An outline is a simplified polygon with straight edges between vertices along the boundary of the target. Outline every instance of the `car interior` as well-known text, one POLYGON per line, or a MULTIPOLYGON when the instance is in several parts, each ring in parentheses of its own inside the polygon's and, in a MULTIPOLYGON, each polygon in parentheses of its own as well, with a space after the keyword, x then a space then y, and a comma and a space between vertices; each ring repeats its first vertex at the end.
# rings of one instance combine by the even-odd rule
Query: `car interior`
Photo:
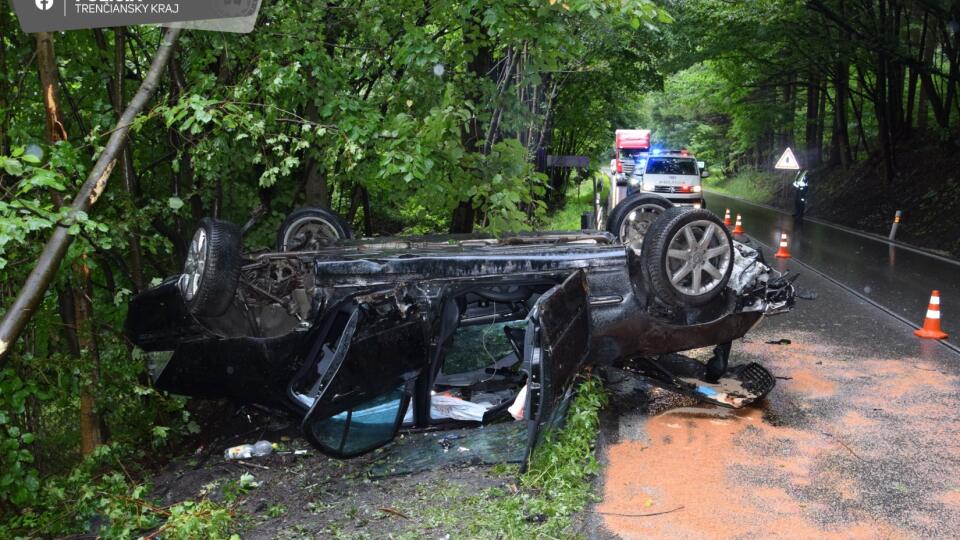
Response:
MULTIPOLYGON (((484 287, 466 287, 448 292, 432 332, 440 346, 430 348, 429 367, 421 373, 417 381, 397 388, 386 388, 374 397, 333 416, 304 422, 304 429, 308 438, 334 455, 348 456, 362 453, 391 440, 400 426, 423 428, 438 424, 487 422, 499 418, 508 418, 508 409, 515 401, 526 383, 527 375, 522 369, 524 340, 528 316, 541 295, 557 285, 554 280, 541 280, 484 287)), ((307 410, 308 420, 324 388, 330 387, 339 370, 333 367, 345 357, 358 323, 358 311, 348 303, 324 319, 323 328, 316 329, 325 337, 316 341, 307 357, 319 360, 304 365, 289 388, 289 396, 307 410)))
MULTIPOLYGON (((429 423, 434 424, 455 421, 488 421, 505 416, 526 382, 527 375, 522 369, 524 338, 527 326, 526 318, 542 294, 557 284, 553 282, 532 282, 459 291, 446 302, 441 316, 439 337, 442 345, 431 365, 430 410, 429 423)), ((415 419, 411 411, 404 420, 412 424, 415 419)))

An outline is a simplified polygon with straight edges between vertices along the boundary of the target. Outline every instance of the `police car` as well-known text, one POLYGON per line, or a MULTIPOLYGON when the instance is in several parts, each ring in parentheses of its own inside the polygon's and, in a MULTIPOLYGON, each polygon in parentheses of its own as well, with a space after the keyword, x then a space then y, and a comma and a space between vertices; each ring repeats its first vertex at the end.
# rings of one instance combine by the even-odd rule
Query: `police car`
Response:
POLYGON ((653 149, 646 155, 638 157, 632 173, 628 179, 628 196, 642 192, 659 194, 676 206, 691 206, 697 208, 705 207, 702 191, 701 179, 708 176, 704 162, 698 161, 685 150, 661 150, 653 149))

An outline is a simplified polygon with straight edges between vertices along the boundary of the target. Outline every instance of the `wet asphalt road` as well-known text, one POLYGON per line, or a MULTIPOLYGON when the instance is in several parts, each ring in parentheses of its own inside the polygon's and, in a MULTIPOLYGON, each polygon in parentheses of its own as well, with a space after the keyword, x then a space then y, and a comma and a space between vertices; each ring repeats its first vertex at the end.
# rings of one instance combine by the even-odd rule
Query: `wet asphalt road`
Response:
MULTIPOLYGON (((601 502, 594 507, 589 537, 605 538, 957 538, 960 527, 960 355, 938 343, 913 337, 912 328, 819 275, 804 271, 799 284, 818 293, 817 300, 800 300, 793 312, 765 319, 744 340, 734 343, 733 362, 759 361, 778 377, 777 386, 763 403, 736 411, 695 404, 613 373, 610 377, 611 402, 602 421, 604 471, 601 502), (791 340, 787 345, 767 344, 782 339, 791 340)), ((740 204, 749 229, 757 230, 756 216, 740 204)), ((786 267, 796 270, 796 263, 788 261, 786 267)))
MULTIPOLYGON (((807 220, 800 224, 792 216, 780 211, 711 193, 706 194, 707 207, 722 217, 726 208, 730 208, 734 221, 737 213, 742 214, 744 228, 748 234, 769 246, 777 246, 781 230, 789 235, 791 251, 794 257, 871 299, 917 325, 922 325, 931 291, 939 289, 941 296, 941 323, 944 331, 951 335, 950 342, 960 345, 960 262, 932 256, 900 246, 807 220)), ((901 223, 901 227, 910 227, 909 223, 901 223)))

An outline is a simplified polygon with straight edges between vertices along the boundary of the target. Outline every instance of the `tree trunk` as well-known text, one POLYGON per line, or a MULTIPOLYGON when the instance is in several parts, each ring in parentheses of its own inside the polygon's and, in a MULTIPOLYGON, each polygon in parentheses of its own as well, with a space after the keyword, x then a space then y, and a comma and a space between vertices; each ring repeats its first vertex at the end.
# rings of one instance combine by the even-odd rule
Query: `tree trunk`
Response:
POLYGON ((824 136, 825 132, 827 92, 828 88, 826 80, 823 80, 819 89, 818 122, 816 142, 817 155, 816 160, 819 164, 823 162, 824 136))
MULTIPOLYGON (((327 178, 326 171, 322 168, 319 160, 314 159, 310 159, 307 168, 307 172, 304 185, 304 191, 305 201, 308 206, 318 206, 326 208, 331 208, 331 197, 330 188, 327 178)), ((311 102, 307 107, 306 114, 306 118, 312 122, 318 123, 320 119, 316 106, 311 102)))
POLYGON ((917 90, 918 79, 918 75, 915 67, 911 67, 909 75, 907 93, 907 100, 904 116, 903 129, 904 135, 907 139, 912 135, 914 123, 914 114, 917 90))
POLYGON ((94 205, 106 187, 133 121, 153 95, 159 83, 160 77, 169 59, 180 30, 175 28, 166 31, 148 72, 136 94, 130 102, 85 181, 73 198, 67 218, 55 228, 13 304, 5 313, 0 324, 0 368, 4 363, 17 339, 39 305, 72 241, 68 229, 78 212, 86 212, 94 205))
MULTIPOLYGON (((957 41, 951 42, 950 36, 945 27, 943 29, 943 40, 944 50, 948 57, 950 63, 948 76, 946 79, 947 88, 943 104, 944 113, 946 122, 943 127, 949 130, 949 122, 951 111, 956 94, 957 85, 956 80, 960 74, 960 45, 957 41)), ((960 40, 960 36, 954 36, 956 40, 960 40)))
POLYGON ((795 97, 795 85, 792 75, 783 88, 783 111, 785 115, 782 122, 782 131, 780 131, 777 151, 784 148, 793 146, 795 109, 796 108, 795 97))
MULTIPOLYGON (((466 50, 476 51, 467 66, 468 79, 465 94, 466 99, 476 104, 483 103, 482 81, 493 71, 493 51, 481 22, 481 14, 474 10, 464 24, 464 39, 466 50)), ((450 233, 469 233, 473 231, 475 214, 472 200, 468 199, 460 202, 453 212, 450 233)), ((465 152, 470 153, 478 152, 482 149, 484 135, 478 116, 474 113, 463 128, 461 138, 465 152)))
MULTIPOLYGON (((0 43, 0 155, 9 155, 8 139, 9 113, 9 86, 7 80, 8 73, 6 56, 7 54, 7 47, 0 43)), ((4 36, 8 35, 8 10, 4 7, 0 6, 0 36, 4 36)))
MULTIPOLYGON (((60 293, 73 299, 69 303, 75 310, 71 317, 67 309, 61 309, 61 314, 69 343, 77 344, 70 347, 78 364, 78 368, 81 374, 89 374, 92 381, 96 381, 98 377, 97 361, 93 366, 87 366, 84 361, 84 352, 96 351, 96 341, 92 334, 88 332, 92 311, 87 289, 89 285, 89 269, 85 261, 75 269, 75 275, 80 276, 81 287, 77 288, 69 285, 60 293)), ((47 141, 52 144, 67 140, 67 134, 63 126, 58 92, 56 59, 52 33, 38 33, 36 36, 39 73, 46 118, 46 131, 47 141)), ((96 410, 95 390, 81 380, 80 389, 80 416, 79 421, 82 455, 87 456, 102 442, 96 410)), ((61 308, 65 306, 67 300, 60 298, 61 308)), ((57 195, 58 205, 62 204, 62 199, 57 195)))
MULTIPOLYGON (((852 94, 850 95, 850 104, 855 116, 857 125, 857 130, 859 138, 859 143, 867 156, 870 156, 870 150, 867 141, 866 135, 863 124, 863 119, 861 111, 862 109, 862 99, 861 104, 860 108, 857 105, 852 94)), ((858 92, 862 92, 863 90, 860 79, 858 79, 858 92)))
MULTIPOLYGON (((918 73, 918 77, 921 85, 917 111, 917 127, 919 131, 924 132, 928 129, 928 104, 931 98, 927 88, 929 74, 918 73)), ((936 41, 929 32, 924 43, 922 62, 923 66, 931 66, 935 51, 936 41)), ((933 98, 936 98, 931 79, 929 82, 930 91, 933 92, 933 98)))
POLYGON ((67 140, 68 136, 63 123, 59 99, 57 69, 54 48, 53 34, 48 32, 42 32, 35 35, 37 46, 37 57, 42 96, 45 110, 45 136, 47 141, 51 143, 67 140))
MULTIPOLYGON (((903 122, 903 134, 905 138, 910 138, 913 134, 915 106, 917 97, 917 88, 919 80, 917 64, 911 64, 909 68, 909 73, 907 87, 907 94, 903 122)), ((917 43, 917 51, 916 59, 917 63, 922 63, 925 47, 925 43, 928 38, 928 22, 929 16, 926 12, 923 17, 922 22, 919 40, 917 43)), ((909 30, 910 26, 908 23, 907 44, 912 49, 913 44, 911 38, 912 34, 909 30)))
POLYGON ((819 122, 819 98, 820 80, 818 71, 811 69, 808 80, 806 96, 806 120, 804 137, 805 145, 805 158, 810 167, 814 168, 820 165, 819 154, 817 147, 817 134, 819 122))
MULTIPOLYGON (((114 48, 114 73, 112 79, 112 100, 115 113, 118 119, 122 116, 125 99, 124 81, 125 75, 126 50, 125 27, 115 27, 114 32, 115 39, 114 48)), ((139 192, 139 186, 134 169, 131 149, 132 145, 128 143, 124 145, 119 161, 119 166, 132 210, 138 206, 139 192)), ((128 239, 130 243, 129 264, 133 284, 136 291, 144 290, 145 285, 143 273, 142 252, 139 233, 132 229, 128 239)))
POLYGON ((887 71, 889 66, 884 54, 878 60, 876 72, 874 112, 878 123, 878 137, 880 145, 880 151, 884 172, 883 177, 885 182, 891 182, 894 177, 894 152, 891 129, 892 129, 888 103, 887 86, 888 82, 887 71))
POLYGON ((101 419, 97 411, 96 393, 99 382, 100 359, 95 329, 92 322, 94 318, 90 272, 85 255, 75 266, 75 274, 80 277, 80 286, 75 289, 77 293, 75 305, 77 312, 75 322, 83 363, 80 367, 80 373, 88 372, 90 381, 81 381, 80 390, 80 417, 81 455, 86 456, 92 453, 98 445, 102 444, 101 419))
MULTIPOLYGON (((903 132, 903 94, 905 83, 905 66, 899 58, 895 56, 888 59, 887 79, 888 83, 887 96, 887 114, 890 130, 891 153, 895 153, 895 147, 903 132)), ((891 5, 892 15, 892 24, 888 23, 895 46, 899 45, 902 14, 902 7, 895 5, 891 5)))
POLYGON ((319 161, 311 159, 309 164, 304 187, 305 201, 308 206, 318 206, 326 208, 330 208, 330 194, 328 184, 321 168, 319 161))
POLYGON ((833 162, 834 152, 843 168, 849 168, 852 160, 849 137, 847 107, 846 108, 849 91, 849 67, 845 61, 838 61, 836 65, 836 71, 834 85, 835 90, 834 103, 833 135, 831 157, 833 162))

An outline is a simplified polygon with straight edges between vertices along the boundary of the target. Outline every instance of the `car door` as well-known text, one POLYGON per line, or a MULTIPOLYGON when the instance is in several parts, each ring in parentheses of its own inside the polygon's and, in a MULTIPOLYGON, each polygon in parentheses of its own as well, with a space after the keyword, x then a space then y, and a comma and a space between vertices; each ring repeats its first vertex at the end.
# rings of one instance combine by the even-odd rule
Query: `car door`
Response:
POLYGON ((301 427, 306 439, 323 452, 336 457, 351 457, 365 453, 385 444, 395 437, 409 402, 413 381, 428 364, 428 343, 425 323, 415 305, 399 302, 394 292, 390 291, 377 296, 372 295, 349 302, 329 315, 335 319, 326 334, 316 339, 309 354, 305 368, 292 383, 290 389, 291 396, 309 409, 304 417, 301 427))
POLYGON ((547 431, 557 426, 564 416, 573 392, 573 381, 588 358, 590 346, 590 321, 587 280, 584 272, 580 270, 567 277, 563 283, 551 289, 539 298, 529 316, 524 343, 524 364, 528 370, 527 393, 525 409, 528 426, 527 458, 524 462, 524 468, 535 446, 547 431))

